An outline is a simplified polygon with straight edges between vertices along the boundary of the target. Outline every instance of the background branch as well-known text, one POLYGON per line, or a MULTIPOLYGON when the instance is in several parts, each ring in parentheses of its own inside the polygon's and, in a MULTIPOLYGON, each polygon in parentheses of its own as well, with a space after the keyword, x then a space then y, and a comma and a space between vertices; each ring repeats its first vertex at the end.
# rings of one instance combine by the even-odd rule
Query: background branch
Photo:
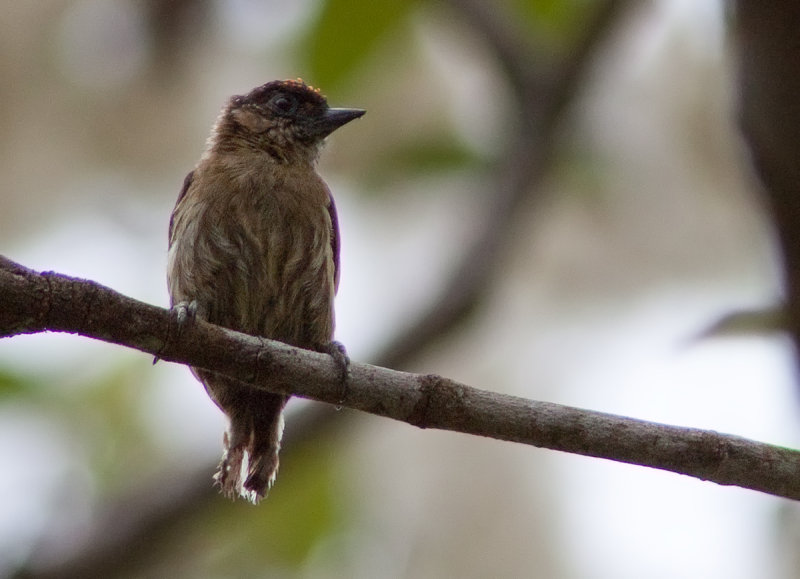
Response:
POLYGON ((474 236, 451 275, 437 295, 415 315, 411 323, 395 335, 373 361, 380 366, 403 367, 416 355, 460 325, 474 313, 488 292, 503 250, 516 232, 515 224, 520 208, 541 196, 542 190, 538 187, 548 171, 552 154, 558 141, 555 136, 564 113, 576 95, 578 85, 599 47, 629 3, 629 0, 610 0, 601 3, 571 50, 558 58, 541 58, 521 31, 513 26, 511 16, 498 5, 471 0, 450 0, 451 7, 487 44, 506 72, 514 93, 515 107, 511 133, 495 167, 487 190, 483 221, 476 225, 474 236))
POLYGON ((4 258, 0 260, 0 301, 5 305, 0 315, 0 335, 53 331, 70 332, 138 349, 166 360, 214 370, 261 387, 264 376, 285 378, 279 386, 270 381, 272 390, 348 407, 422 427, 455 431, 676 472, 725 485, 733 485, 800 500, 800 452, 714 432, 665 425, 479 390, 435 375, 416 375, 364 364, 352 363, 346 399, 342 402, 336 364, 326 355, 298 349, 275 341, 243 335, 199 320, 179 330, 172 312, 134 300, 93 282, 50 273, 40 274, 4 258))
POLYGON ((764 197, 780 246, 787 299, 787 322, 797 350, 800 355, 800 163, 800 100, 800 52, 796 49, 800 32, 800 4, 788 1, 762 2, 755 0, 739 0, 736 4, 736 36, 739 70, 739 102, 742 131, 750 150, 756 170, 764 186, 764 197))

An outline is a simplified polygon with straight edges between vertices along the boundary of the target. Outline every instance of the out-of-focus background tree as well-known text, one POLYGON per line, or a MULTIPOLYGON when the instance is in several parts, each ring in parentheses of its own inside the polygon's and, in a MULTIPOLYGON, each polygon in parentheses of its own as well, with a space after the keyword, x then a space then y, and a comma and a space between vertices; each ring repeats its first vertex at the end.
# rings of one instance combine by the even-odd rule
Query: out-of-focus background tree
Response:
MULTIPOLYGON (((272 79, 301 77, 324 91, 333 105, 364 107, 368 115, 334 135, 320 166, 336 196, 343 234, 343 277, 337 304, 338 336, 356 360, 445 375, 484 388, 669 423, 716 429, 793 447, 798 445, 791 348, 780 335, 751 331, 726 338, 701 336, 729 313, 778 304, 780 297, 779 259, 736 120, 735 66, 722 1, 509 0, 504 2, 323 0, 217 1, 52 0, 6 3, 0 26, 0 148, 0 252, 27 266, 91 278, 144 301, 165 305, 166 223, 183 178, 196 161, 223 100, 272 79)), ((37 335, 0 342, 0 577, 303 577, 784 578, 800 572, 793 554, 800 527, 794 505, 786 501, 665 473, 442 432, 427 432, 366 415, 293 401, 278 483, 260 506, 225 502, 210 486, 225 421, 186 369, 86 339, 37 335)))

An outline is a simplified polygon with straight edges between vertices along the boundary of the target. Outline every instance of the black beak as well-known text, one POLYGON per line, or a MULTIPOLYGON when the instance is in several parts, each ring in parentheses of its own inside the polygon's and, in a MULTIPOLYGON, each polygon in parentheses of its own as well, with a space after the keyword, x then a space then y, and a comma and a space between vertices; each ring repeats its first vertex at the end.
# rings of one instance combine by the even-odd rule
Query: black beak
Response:
POLYGON ((340 108, 330 108, 325 111, 324 116, 316 122, 315 131, 319 137, 324 137, 328 135, 338 128, 351 121, 364 115, 366 111, 362 109, 340 108))

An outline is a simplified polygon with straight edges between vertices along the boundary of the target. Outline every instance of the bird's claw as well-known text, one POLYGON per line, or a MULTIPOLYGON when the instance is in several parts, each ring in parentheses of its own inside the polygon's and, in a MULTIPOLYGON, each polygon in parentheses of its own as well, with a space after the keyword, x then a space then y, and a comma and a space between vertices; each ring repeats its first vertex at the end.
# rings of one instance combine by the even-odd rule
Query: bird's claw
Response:
POLYGON ((324 345, 322 351, 331 356, 340 370, 340 374, 341 390, 339 398, 339 405, 343 404, 347 395, 347 382, 349 374, 350 360, 345 347, 341 342, 335 341, 331 341, 324 345))
MULTIPOLYGON (((170 312, 174 314, 177 322, 177 337, 180 337, 183 330, 189 324, 193 323, 196 320, 198 307, 196 299, 191 301, 182 301, 177 303, 170 308, 170 312)), ((157 354, 152 361, 154 365, 161 359, 157 354)))
POLYGON ((198 305, 196 300, 189 301, 180 301, 171 308, 175 313, 178 324, 179 330, 186 326, 187 323, 194 322, 197 316, 198 305))

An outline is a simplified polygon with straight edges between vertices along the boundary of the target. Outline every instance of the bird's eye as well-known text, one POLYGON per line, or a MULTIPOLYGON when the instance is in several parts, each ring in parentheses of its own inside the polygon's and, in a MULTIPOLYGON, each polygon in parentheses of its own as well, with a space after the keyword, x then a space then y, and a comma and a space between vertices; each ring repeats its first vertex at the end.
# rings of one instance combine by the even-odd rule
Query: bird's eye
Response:
POLYGON ((281 94, 274 97, 269 101, 271 106, 277 113, 285 115, 293 113, 297 106, 296 100, 290 95, 285 95, 281 94))

